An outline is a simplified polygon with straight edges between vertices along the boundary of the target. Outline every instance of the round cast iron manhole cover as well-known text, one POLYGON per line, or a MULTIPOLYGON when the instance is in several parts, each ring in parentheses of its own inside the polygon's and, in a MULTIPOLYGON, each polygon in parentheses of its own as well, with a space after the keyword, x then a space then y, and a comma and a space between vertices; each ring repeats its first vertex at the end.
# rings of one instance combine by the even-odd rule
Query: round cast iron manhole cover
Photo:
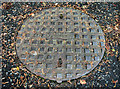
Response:
POLYGON ((86 14, 81 12, 80 10, 76 10, 71 8, 59 7, 55 7, 53 8, 45 9, 35 14, 35 16, 28 19, 23 24, 20 31, 18 33, 16 44, 17 53, 21 61, 31 72, 41 76, 41 77, 46 78, 51 80, 55 80, 59 83, 63 81, 78 78, 88 73, 96 67, 101 60, 103 56, 105 48, 105 40, 104 35, 101 28, 91 17, 86 14))

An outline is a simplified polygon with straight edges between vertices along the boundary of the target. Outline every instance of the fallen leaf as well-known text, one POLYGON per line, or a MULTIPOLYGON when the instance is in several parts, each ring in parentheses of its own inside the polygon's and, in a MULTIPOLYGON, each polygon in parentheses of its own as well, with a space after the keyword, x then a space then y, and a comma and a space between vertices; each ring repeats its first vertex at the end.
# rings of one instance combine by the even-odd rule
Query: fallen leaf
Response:
POLYGON ((107 84, 104 85, 107 86, 107 84))
POLYGON ((81 85, 82 84, 86 84, 86 81, 84 80, 80 80, 81 85))
POLYGON ((111 56, 114 56, 113 52, 112 54, 111 52, 111 56))
POLYGON ((118 81, 119 80, 114 81, 112 78, 112 83, 117 83, 118 81))
POLYGON ((110 62, 111 61, 107 60, 104 62, 107 63, 107 62, 110 63, 110 62))
POLYGON ((67 82, 71 84, 72 84, 72 83, 69 79, 67 82))
POLYGON ((112 51, 114 52, 115 50, 113 47, 112 51))
POLYGON ((118 80, 114 81, 112 78, 112 83, 115 83, 114 88, 116 87, 116 82, 117 84, 118 80))
POLYGON ((17 67, 18 72, 19 71, 19 67, 17 67))
POLYGON ((108 43, 106 43, 105 46, 108 51, 110 48, 108 43))
POLYGON ((24 77, 22 76, 20 78, 22 81, 24 77))

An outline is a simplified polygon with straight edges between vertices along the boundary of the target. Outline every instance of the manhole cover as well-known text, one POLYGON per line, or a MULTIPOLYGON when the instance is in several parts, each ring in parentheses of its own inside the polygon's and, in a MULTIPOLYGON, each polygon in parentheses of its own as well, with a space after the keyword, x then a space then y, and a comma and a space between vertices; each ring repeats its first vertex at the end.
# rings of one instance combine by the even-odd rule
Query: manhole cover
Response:
POLYGON ((32 72, 43 77, 51 80, 55 80, 60 83, 61 82, 65 80, 69 80, 77 78, 84 75, 88 73, 93 69, 95 68, 102 58, 105 48, 105 40, 104 35, 101 28, 100 27, 93 19, 84 13, 83 13, 79 10, 72 9, 72 8, 59 7, 55 7, 53 8, 45 9, 35 14, 35 16, 28 19, 26 21, 22 26, 20 32, 19 30, 16 45, 17 53, 22 63, 32 72))

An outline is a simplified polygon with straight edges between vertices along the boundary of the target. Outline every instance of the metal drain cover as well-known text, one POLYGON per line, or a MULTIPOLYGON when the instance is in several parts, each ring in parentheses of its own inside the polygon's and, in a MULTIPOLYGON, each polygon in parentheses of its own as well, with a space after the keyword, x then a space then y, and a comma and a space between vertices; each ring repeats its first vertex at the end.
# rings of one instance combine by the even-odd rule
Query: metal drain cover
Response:
POLYGON ((59 7, 55 7, 53 8, 45 9, 35 14, 35 16, 28 19, 26 21, 22 26, 20 32, 19 30, 16 45, 17 53, 20 59, 25 66, 32 72, 43 77, 51 80, 55 80, 60 83, 61 82, 65 80, 69 80, 77 78, 84 75, 88 73, 97 66, 97 65, 101 60, 104 53, 105 47, 105 40, 104 35, 101 28, 100 27, 93 19, 84 13, 83 13, 79 10, 71 9, 73 8, 59 7))

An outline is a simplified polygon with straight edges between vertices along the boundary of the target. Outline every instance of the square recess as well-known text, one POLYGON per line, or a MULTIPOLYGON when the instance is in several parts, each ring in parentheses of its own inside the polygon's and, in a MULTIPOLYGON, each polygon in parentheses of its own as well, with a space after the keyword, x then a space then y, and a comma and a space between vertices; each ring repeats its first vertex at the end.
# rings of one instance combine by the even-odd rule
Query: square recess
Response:
POLYGON ((32 43, 33 44, 37 44, 39 42, 37 40, 33 40, 32 43))
POLYGON ((53 40, 49 40, 48 43, 49 44, 53 44, 53 40))
POLYGON ((95 32, 95 29, 91 28, 89 29, 91 33, 95 32))
POLYGON ((38 54, 40 55, 37 55, 37 59, 43 59, 43 55, 42 54, 38 54))
POLYGON ((66 55, 66 59, 68 60, 72 60, 72 56, 70 55, 66 55))
POLYGON ((87 39, 89 37, 86 35, 82 35, 82 38, 87 39))
POLYGON ((87 69, 91 69, 91 64, 87 64, 87 69))
POLYGON ((91 60, 91 56, 85 56, 86 61, 90 61, 91 60))
POLYGON ((21 54, 21 59, 26 59, 26 55, 25 54, 21 54))
POLYGON ((75 34, 74 36, 75 38, 79 38, 79 34, 75 34))
POLYGON ((76 69, 82 69, 82 68, 81 64, 76 64, 76 69))
POLYGON ((41 63, 39 63, 35 66, 38 68, 42 68, 43 66, 43 64, 41 63))
POLYGON ((81 52, 81 49, 79 48, 75 48, 75 52, 81 52))
POLYGON ((75 41, 75 45, 80 45, 80 41, 75 41))
POLYGON ((58 28, 58 31, 63 31, 63 29, 62 28, 58 28))
POLYGON ((52 59, 52 55, 47 55, 47 59, 52 59))
POLYGON ((46 68, 52 68, 53 67, 52 63, 48 63, 47 65, 46 63, 46 68))
POLYGON ((96 39, 96 35, 91 35, 91 39, 96 39))
POLYGON ((101 46, 105 46, 104 42, 100 42, 101 46))
POLYGON ((79 28, 74 28, 74 31, 79 31, 79 28))
POLYGON ((61 48, 57 48, 57 52, 62 52, 63 49, 61 48))
POLYGON ((66 48, 66 52, 71 52, 72 50, 72 48, 66 48))
POLYGON ((29 44, 29 40, 25 39, 27 40, 24 40, 24 44, 29 44))
POLYGON ((82 28, 82 32, 87 32, 87 29, 86 28, 82 28))
POLYGON ((96 61, 100 60, 99 56, 95 56, 94 59, 96 61))
POLYGON ((92 45, 97 46, 97 42, 94 41, 93 40, 92 45))
POLYGON ((78 76, 82 75, 80 73, 76 73, 77 77, 78 76))
POLYGON ((33 68, 34 64, 32 63, 30 63, 28 64, 30 68, 33 68))
POLYGON ((78 20, 78 17, 74 17, 74 20, 78 20))
POLYGON ((89 45, 89 42, 84 42, 84 45, 87 46, 89 45))
POLYGON ((35 51, 36 49, 36 47, 32 47, 31 46, 30 51, 35 51))
POLYGON ((67 45, 71 45, 71 41, 67 41, 66 43, 67 45))
POLYGON ((57 43, 58 44, 62 44, 62 40, 58 40, 57 43))
POLYGON ((52 73, 46 73, 47 78, 48 77, 52 77, 52 73))
POLYGON ((57 76, 57 78, 62 78, 62 74, 60 73, 58 73, 57 76))
POLYGON ((99 50, 95 48, 94 49, 94 53, 99 53, 99 50))
MULTIPOLYGON (((19 39, 15 42, 19 44, 22 42, 21 39, 19 39)), ((28 39, 28 41, 29 41, 29 40, 28 39)))
POLYGON ((31 60, 34 60, 36 56, 32 54, 30 54, 29 57, 31 60))
POLYGON ((40 50, 42 52, 44 52, 44 47, 41 47, 40 50))
POLYGON ((71 75, 73 74, 70 73, 66 74, 67 79, 68 78, 71 78, 73 76, 71 75))
POLYGON ((72 64, 66 64, 67 68, 68 69, 72 69, 72 64))
POLYGON ((81 56, 75 56, 76 60, 82 60, 81 56))
POLYGON ((90 53, 90 50, 87 48, 83 49, 85 50, 85 53, 90 53))
POLYGON ((66 31, 71 32, 72 29, 69 27, 70 28, 66 28, 66 31))
POLYGON ((54 51, 53 50, 53 47, 49 47, 48 50, 50 52, 54 51))
POLYGON ((104 37, 105 36, 101 35, 100 34, 99 39, 104 39, 104 37))

